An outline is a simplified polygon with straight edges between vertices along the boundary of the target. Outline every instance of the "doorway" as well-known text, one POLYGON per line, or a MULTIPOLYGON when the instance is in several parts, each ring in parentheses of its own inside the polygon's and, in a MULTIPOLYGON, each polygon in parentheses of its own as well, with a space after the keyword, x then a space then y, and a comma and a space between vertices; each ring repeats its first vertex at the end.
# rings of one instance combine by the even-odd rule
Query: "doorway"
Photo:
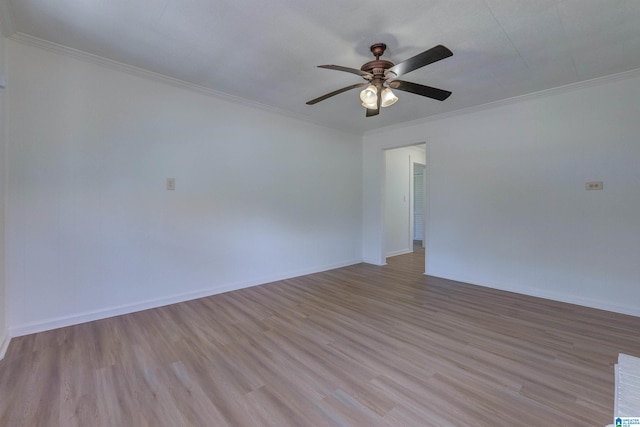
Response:
POLYGON ((385 258, 413 252, 414 248, 414 240, 420 241, 420 249, 424 243, 425 227, 425 180, 426 144, 422 143, 405 147, 388 149, 384 151, 385 178, 384 183, 384 233, 384 242, 383 246, 385 258))
POLYGON ((412 219, 411 223, 413 227, 413 248, 419 247, 424 248, 425 226, 425 164, 414 162, 413 165, 413 193, 412 219))

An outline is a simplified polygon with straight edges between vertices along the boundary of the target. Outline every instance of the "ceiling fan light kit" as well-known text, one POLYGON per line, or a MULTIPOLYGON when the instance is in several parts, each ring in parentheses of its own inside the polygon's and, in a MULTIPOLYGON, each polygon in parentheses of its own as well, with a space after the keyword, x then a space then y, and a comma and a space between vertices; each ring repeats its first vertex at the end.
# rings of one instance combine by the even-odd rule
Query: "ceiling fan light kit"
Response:
POLYGON ((360 98, 362 102, 362 106, 366 108, 366 118, 379 114, 379 109, 390 106, 398 102, 398 97, 392 92, 391 88, 412 93, 442 101, 450 96, 452 92, 406 81, 396 80, 400 76, 453 55, 452 51, 441 45, 436 46, 398 64, 385 60, 380 59, 386 48, 385 43, 376 43, 369 48, 376 59, 366 63, 359 69, 335 65, 321 65, 317 67, 357 74, 368 82, 356 84, 339 89, 307 102, 307 105, 313 105, 323 100, 352 89, 366 86, 360 93, 360 98))
POLYGON ((392 91, 389 87, 387 87, 383 89, 381 96, 381 107, 384 108, 390 106, 394 104, 398 101, 398 98, 392 91))
POLYGON ((374 85, 370 85, 366 87, 366 88, 362 90, 360 94, 360 98, 365 106, 374 104, 373 105, 375 106, 377 102, 377 89, 374 85))
MULTIPOLYGON (((377 89, 374 85, 370 85, 361 92, 360 97, 362 101, 362 106, 369 109, 373 109, 377 108, 377 89)), ((399 100, 398 98, 392 91, 389 87, 385 87, 382 91, 381 96, 381 102, 380 107, 384 108, 392 105, 399 100)))

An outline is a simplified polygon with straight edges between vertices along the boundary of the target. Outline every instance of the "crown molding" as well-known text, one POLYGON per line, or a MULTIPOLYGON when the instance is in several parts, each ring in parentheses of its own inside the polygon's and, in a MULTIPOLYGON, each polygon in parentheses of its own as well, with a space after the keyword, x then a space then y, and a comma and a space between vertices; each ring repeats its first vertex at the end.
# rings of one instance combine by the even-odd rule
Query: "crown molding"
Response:
POLYGON ((411 126, 415 126, 438 120, 459 116, 506 106, 531 100, 557 95, 563 93, 575 91, 617 81, 640 77, 640 68, 623 72, 581 81, 540 91, 482 104, 426 117, 388 126, 374 129, 364 132, 363 137, 375 135, 411 126))
MULTIPOLYGON (((171 86, 196 92, 200 94, 240 105, 312 124, 339 132, 355 134, 343 129, 336 129, 304 115, 243 98, 223 92, 151 71, 72 48, 19 32, 7 37, 11 40, 19 43, 36 47, 65 56, 70 57, 143 78, 163 83, 171 86)), ((361 136, 360 132, 355 135, 361 136)))
POLYGON ((283 115, 291 113, 263 104, 232 95, 182 80, 120 62, 55 43, 26 34, 18 32, 10 36, 9 39, 19 43, 34 46, 51 52, 81 60, 115 70, 123 72, 139 77, 164 83, 172 86, 197 92, 208 96, 235 103, 283 115))
POLYGON ((8 0, 0 0, 0 35, 7 37, 11 36, 15 32, 15 28, 13 14, 11 7, 8 0))
POLYGON ((557 87, 522 95, 421 118, 401 123, 373 129, 363 132, 329 126, 321 121, 302 114, 264 104, 175 78, 99 56, 42 39, 21 32, 13 32, 11 8, 7 1, 0 0, 0 22, 3 26, 2 33, 9 33, 8 39, 24 44, 33 46, 62 55, 74 58, 139 77, 160 82, 172 86, 192 91, 207 96, 300 121, 308 123, 338 132, 365 137, 395 130, 410 126, 415 126, 442 119, 465 115, 559 94, 578 90, 620 80, 640 77, 640 68, 620 73, 572 83, 557 87))

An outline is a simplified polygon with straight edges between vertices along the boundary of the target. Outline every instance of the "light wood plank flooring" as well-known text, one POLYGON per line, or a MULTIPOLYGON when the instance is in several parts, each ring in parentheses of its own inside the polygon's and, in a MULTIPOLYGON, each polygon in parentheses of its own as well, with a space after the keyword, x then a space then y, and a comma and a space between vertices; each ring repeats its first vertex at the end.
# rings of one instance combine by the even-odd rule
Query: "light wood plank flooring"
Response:
POLYGON ((613 367, 619 352, 640 356, 640 318, 631 317, 423 276, 423 252, 390 258, 387 266, 358 265, 118 317, 13 339, 0 368, 0 426, 112 426, 279 426, 602 426, 612 422, 613 390, 613 367))

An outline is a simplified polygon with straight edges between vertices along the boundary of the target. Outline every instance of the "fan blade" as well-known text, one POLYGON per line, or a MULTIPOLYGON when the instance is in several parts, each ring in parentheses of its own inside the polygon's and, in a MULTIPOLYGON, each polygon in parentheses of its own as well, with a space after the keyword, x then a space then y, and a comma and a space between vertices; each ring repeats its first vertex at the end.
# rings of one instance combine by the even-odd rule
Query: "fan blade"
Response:
POLYGON ((366 117, 369 117, 374 116, 379 114, 379 109, 367 109, 366 112, 366 117))
POLYGON ((404 61, 388 69, 387 73, 392 72, 398 77, 404 74, 406 74, 417 69, 446 58, 452 56, 453 54, 449 49, 442 45, 438 45, 430 49, 404 61))
POLYGON ((382 86, 379 86, 377 92, 377 105, 375 109, 368 109, 367 107, 366 113, 366 117, 370 117, 373 116, 378 115, 380 110, 381 104, 381 98, 382 86))
POLYGON ((334 91, 314 99, 307 102, 305 103, 308 105, 313 105, 319 102, 336 95, 340 94, 340 93, 366 85, 368 83, 359 83, 357 84, 351 85, 334 91))
POLYGON ((335 70, 347 72, 354 74, 356 74, 368 79, 373 77, 374 76, 370 73, 357 69, 336 65, 319 65, 318 68, 322 68, 335 70))
POLYGON ((440 89, 411 82, 399 80, 395 80, 387 83, 391 88, 416 94, 420 95, 441 101, 443 101, 451 95, 450 91, 440 89))

